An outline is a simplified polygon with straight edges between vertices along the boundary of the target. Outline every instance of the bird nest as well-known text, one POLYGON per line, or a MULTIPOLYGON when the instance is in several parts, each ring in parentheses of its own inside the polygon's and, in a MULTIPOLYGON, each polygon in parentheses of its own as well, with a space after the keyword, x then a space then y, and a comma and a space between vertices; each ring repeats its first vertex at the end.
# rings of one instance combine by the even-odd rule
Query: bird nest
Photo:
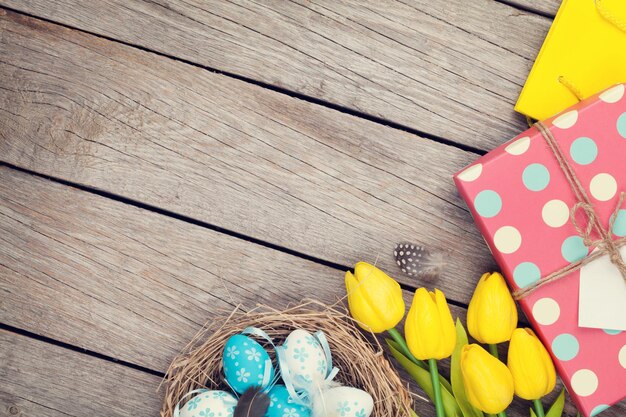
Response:
MULTIPOLYGON (((222 356, 227 339, 248 327, 256 327, 262 329, 277 343, 281 343, 294 329, 303 329, 310 332, 321 330, 325 333, 332 353, 333 364, 340 370, 335 380, 347 386, 357 387, 370 393, 374 400, 374 408, 371 417, 385 417, 410 416, 411 402, 409 392, 396 371, 383 354, 382 349, 376 340, 372 344, 342 306, 328 306, 316 301, 309 301, 304 304, 281 311, 265 306, 260 306, 252 311, 246 312, 238 308, 228 315, 212 321, 198 333, 185 349, 172 362, 165 377, 166 391, 160 417, 172 417, 174 408, 187 392, 200 388, 230 390, 223 379, 222 356)), ((268 351, 274 359, 272 348, 266 346, 268 351)))

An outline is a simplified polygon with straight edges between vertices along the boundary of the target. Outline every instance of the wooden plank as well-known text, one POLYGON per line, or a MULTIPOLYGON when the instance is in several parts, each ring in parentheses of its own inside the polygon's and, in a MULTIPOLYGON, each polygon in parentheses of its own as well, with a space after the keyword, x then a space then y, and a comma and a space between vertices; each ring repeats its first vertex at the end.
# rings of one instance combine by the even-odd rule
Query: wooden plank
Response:
POLYGON ((2 330, 0 332, 0 414, 7 417, 24 416, 54 417, 61 416, 131 416, 145 417, 158 415, 161 403, 161 394, 157 394, 157 389, 161 381, 159 377, 127 367, 85 355, 66 349, 2 330))
POLYGON ((206 2, 201 0, 144 1, 110 0, 96 2, 35 0, 1 0, 0 4, 207 66, 317 98, 461 143, 487 150, 518 134, 526 125, 525 119, 513 112, 513 106, 550 24, 550 19, 489 0, 419 0, 415 1, 307 0, 259 2, 239 0, 206 2))
MULTIPOLYGON (((1 315, 5 323, 70 344, 163 372, 172 358, 182 349, 204 322, 217 314, 230 303, 242 302, 245 309, 259 302, 279 307, 305 296, 313 296, 325 302, 333 302, 343 291, 341 272, 320 265, 194 226, 8 169, 2 168, 0 172, 1 183, 7 188, 0 194, 3 203, 0 214, 0 287, 2 294, 1 315), (5 190, 16 190, 8 195, 5 190)), ((61 359, 59 364, 92 379, 91 367, 83 364, 82 354, 75 359, 61 359)), ((525 415, 527 404, 517 400, 509 413, 511 417, 525 415)), ((42 359, 50 366, 57 366, 38 350, 14 349, 42 359)), ((118 389, 116 385, 103 392, 97 384, 96 389, 106 403, 118 389)), ((37 369, 34 373, 57 378, 66 371, 37 369)), ((422 416, 433 412, 430 404, 418 402, 416 408, 422 416)), ((64 398, 66 387, 62 386, 43 391, 64 398)), ((6 390, 20 389, 19 379, 9 379, 6 390)), ((452 305, 453 314, 465 321, 465 310, 452 305)), ((57 396, 51 399, 43 397, 39 403, 54 407, 57 396)), ((31 392, 37 392, 38 384, 29 384, 31 392)), ((126 389, 128 378, 118 380, 126 389)), ((576 415, 569 404, 567 416, 576 415)), ((411 294, 404 292, 408 308, 411 294)), ((32 372, 21 367, 27 377, 32 372)), ((412 392, 421 393, 413 384, 412 392)), ((88 398, 90 394, 82 394, 78 398, 88 398)), ((78 381, 76 386, 88 385, 78 381)))
MULTIPOLYGON (((342 272, 289 255, 195 226, 5 168, 0 168, 0 290, 3 294, 0 314, 4 323, 92 351, 163 372, 177 353, 183 349, 205 322, 232 310, 232 304, 240 304, 247 309, 262 303, 280 308, 309 296, 328 303, 336 302, 344 293, 342 272)), ((105 377, 105 383, 115 385, 106 391, 101 384, 87 388, 87 393, 77 396, 78 405, 95 393, 104 397, 104 403, 116 402, 115 395, 118 389, 129 388, 128 395, 139 394, 122 379, 114 383, 105 377)), ((92 366, 80 354, 75 360, 63 359, 57 364, 35 350, 28 350, 24 354, 40 357, 53 368, 60 366, 73 369, 85 378, 93 378, 92 366)), ((83 383, 77 380, 76 385, 45 386, 55 398, 39 398, 39 403, 56 409, 56 396, 63 398, 69 390, 83 383)), ((41 371, 52 378, 59 378, 59 369, 43 370, 34 364, 23 371, 26 378, 41 371)), ((21 380, 13 378, 9 371, 7 393, 20 397, 21 380)), ((428 403, 418 401, 415 408, 419 412, 432 409, 428 403)), ((465 309, 453 307, 455 315, 465 317, 465 309)), ((24 397, 29 401, 13 404, 23 410, 32 397, 24 397)), ((157 384, 149 384, 151 404, 157 384)), ((28 384, 28 389, 36 392, 37 384, 28 384)), ((149 407, 139 415, 154 411, 149 407)), ((407 304, 411 293, 405 292, 407 304)))
POLYGON ((563 0, 505 0, 504 2, 512 5, 518 7, 550 17, 554 17, 556 14, 563 0))
MULTIPOLYGON (((376 261, 389 272, 399 273, 391 255, 395 243, 409 239, 448 251, 446 275, 433 284, 445 288, 452 299, 467 303, 477 278, 485 271, 494 268, 493 260, 453 185, 451 175, 474 160, 477 155, 327 109, 129 47, 13 13, 0 17, 3 35, 0 54, 0 158, 15 165, 127 197, 347 267, 360 260, 376 261)), ((405 283, 416 286, 415 280, 397 275, 405 283)))
MULTIPOLYGON (((158 415, 160 408, 163 391, 159 390, 160 378, 141 371, 39 341, 0 329, 0 410, 8 416, 35 416, 44 417, 97 415, 149 417, 158 415)), ((420 415, 431 415, 432 405, 417 398, 414 407, 420 415)), ((517 405, 509 412, 510 417, 523 416, 517 405)), ((610 417, 618 416, 610 411, 605 414, 610 417)), ((565 416, 574 416, 568 412, 565 416)))

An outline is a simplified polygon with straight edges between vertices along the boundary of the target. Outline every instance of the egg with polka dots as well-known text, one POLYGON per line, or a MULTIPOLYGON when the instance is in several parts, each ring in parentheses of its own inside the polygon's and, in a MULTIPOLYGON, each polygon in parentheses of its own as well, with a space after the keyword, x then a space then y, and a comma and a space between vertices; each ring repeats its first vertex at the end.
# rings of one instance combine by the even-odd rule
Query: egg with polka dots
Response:
POLYGON ((230 337, 225 345, 223 353, 223 366, 224 374, 228 383, 237 393, 241 394, 248 388, 252 386, 262 386, 265 378, 267 385, 273 379, 275 374, 269 354, 259 343, 247 336, 242 334, 238 334, 230 337))
POLYGON ((298 328, 289 334, 282 346, 284 352, 285 366, 287 366, 289 374, 296 389, 303 389, 307 387, 314 381, 321 381, 326 378, 328 370, 327 368, 328 364, 324 350, 316 337, 306 331, 298 328))
POLYGON ((264 417, 282 417, 286 416, 291 417, 311 417, 311 411, 308 406, 299 404, 291 398, 287 389, 284 385, 276 385, 269 391, 268 395, 270 399, 270 405, 264 417))
POLYGON ((182 417, 208 416, 223 417, 232 417, 235 408, 237 404, 237 400, 232 394, 225 391, 211 391, 207 390, 196 395, 189 400, 180 410, 179 416, 182 417))

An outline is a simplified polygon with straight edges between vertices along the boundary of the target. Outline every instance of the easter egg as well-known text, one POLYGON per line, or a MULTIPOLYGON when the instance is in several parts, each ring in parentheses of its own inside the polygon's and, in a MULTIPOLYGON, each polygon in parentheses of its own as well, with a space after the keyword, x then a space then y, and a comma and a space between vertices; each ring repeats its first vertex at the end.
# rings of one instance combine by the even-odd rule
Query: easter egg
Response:
POLYGON ((329 417, 369 417, 372 412, 374 404, 370 394, 357 388, 340 386, 330 389, 323 394, 323 400, 316 404, 316 407, 324 407, 320 414, 329 417))
POLYGON ((310 417, 311 413, 310 409, 306 406, 296 403, 290 396, 287 389, 284 385, 276 385, 269 391, 270 405, 267 412, 264 417, 310 417))
POLYGON ((188 401, 180 410, 179 417, 232 417, 235 408, 237 404, 237 399, 230 393, 223 391, 206 391, 195 396, 188 401))
POLYGON ((229 338, 225 346, 223 354, 223 368, 226 379, 229 384, 237 393, 241 394, 248 388, 252 386, 259 386, 263 385, 266 368, 269 368, 269 378, 268 383, 273 379, 275 373, 268 353, 259 343, 247 336, 241 334, 237 334, 229 338))
POLYGON ((282 346, 284 353, 284 363, 280 366, 287 366, 289 374, 295 389, 301 389, 305 388, 313 381, 322 381, 327 375, 327 359, 324 350, 317 339, 305 330, 298 329, 290 333, 282 346))

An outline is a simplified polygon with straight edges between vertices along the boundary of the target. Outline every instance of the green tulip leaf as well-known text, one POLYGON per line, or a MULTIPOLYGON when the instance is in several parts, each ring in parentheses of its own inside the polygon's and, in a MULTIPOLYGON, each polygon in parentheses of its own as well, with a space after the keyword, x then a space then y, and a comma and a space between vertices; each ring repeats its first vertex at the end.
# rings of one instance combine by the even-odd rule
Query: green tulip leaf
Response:
POLYGON ((546 414, 546 417, 561 417, 564 408, 565 398, 565 392, 563 388, 555 401, 546 414))
MULTIPOLYGON (((400 351, 393 346, 393 341, 387 340, 390 350, 392 355, 398 362, 409 374, 424 391, 434 403, 434 395, 431 377, 429 371, 423 369, 404 356, 400 351)), ((464 417, 454 397, 451 393, 445 386, 442 380, 439 385, 441 385, 442 401, 446 417, 464 417)))
POLYGON ((451 375, 452 391, 461 410, 464 417, 484 417, 484 413, 470 403, 467 397, 461 372, 460 361, 462 347, 468 344, 468 338, 465 330, 460 320, 457 318, 456 325, 456 330, 457 340, 455 348, 452 354, 451 363, 451 375))
MULTIPOLYGON (((403 356, 408 360, 411 360, 405 356, 402 352, 402 350, 396 341, 390 339, 386 339, 386 341, 390 347, 393 347, 399 354, 403 356)), ((440 373, 439 376, 440 383, 452 394, 452 387, 449 381, 440 373)), ((427 363, 421 360, 417 360, 416 366, 417 365, 430 373, 429 367, 427 363)))
POLYGON ((530 410, 530 417, 537 417, 535 412, 531 407, 530 410))

